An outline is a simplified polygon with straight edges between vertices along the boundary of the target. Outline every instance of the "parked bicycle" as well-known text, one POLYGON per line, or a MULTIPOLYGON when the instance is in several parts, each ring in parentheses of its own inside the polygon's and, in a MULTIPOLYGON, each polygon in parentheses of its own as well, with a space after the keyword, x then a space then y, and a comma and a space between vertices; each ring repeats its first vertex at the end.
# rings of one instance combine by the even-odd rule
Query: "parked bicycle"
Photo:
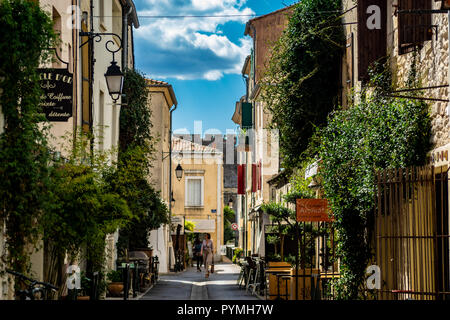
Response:
POLYGON ((5 271, 11 274, 18 278, 21 282, 26 283, 28 282, 26 289, 16 291, 16 297, 19 297, 20 300, 48 300, 50 295, 49 296, 49 292, 53 291, 57 292, 58 288, 49 283, 43 282, 38 281, 30 278, 18 272, 13 271, 8 269, 5 271))

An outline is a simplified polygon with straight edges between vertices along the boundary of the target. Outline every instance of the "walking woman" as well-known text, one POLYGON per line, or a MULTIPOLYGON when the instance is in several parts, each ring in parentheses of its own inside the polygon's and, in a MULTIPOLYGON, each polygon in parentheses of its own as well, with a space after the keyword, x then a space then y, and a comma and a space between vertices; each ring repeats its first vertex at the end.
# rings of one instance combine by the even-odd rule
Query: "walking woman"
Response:
POLYGON ((213 255, 213 243, 211 239, 211 237, 209 233, 206 234, 206 238, 203 242, 201 250, 205 267, 205 278, 209 278, 209 267, 212 263, 213 255))
POLYGON ((198 235, 197 235, 194 242, 194 253, 195 259, 197 263, 197 271, 200 272, 201 272, 202 258, 201 247, 202 249, 202 243, 200 240, 198 235))

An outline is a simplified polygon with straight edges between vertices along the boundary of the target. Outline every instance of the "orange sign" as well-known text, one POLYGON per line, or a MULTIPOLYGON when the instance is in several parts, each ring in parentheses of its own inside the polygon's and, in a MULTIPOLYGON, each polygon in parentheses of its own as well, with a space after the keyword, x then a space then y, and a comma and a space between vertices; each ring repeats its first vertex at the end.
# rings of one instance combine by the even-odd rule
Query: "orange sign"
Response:
POLYGON ((324 199, 296 199, 296 209, 297 221, 302 222, 329 222, 333 221, 329 214, 328 200, 324 199))

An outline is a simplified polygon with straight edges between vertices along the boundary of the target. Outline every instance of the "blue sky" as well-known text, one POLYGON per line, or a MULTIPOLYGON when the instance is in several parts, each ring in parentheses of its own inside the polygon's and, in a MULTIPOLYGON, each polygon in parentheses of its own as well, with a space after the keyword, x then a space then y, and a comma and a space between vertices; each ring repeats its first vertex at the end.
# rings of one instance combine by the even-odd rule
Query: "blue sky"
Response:
POLYGON ((236 125, 231 120, 236 101, 245 93, 245 85, 240 73, 245 57, 249 54, 252 45, 251 38, 244 35, 245 23, 253 17, 243 16, 204 18, 179 18, 175 19, 161 18, 144 18, 148 16, 210 15, 260 15, 269 13, 296 2, 291 0, 135 0, 141 27, 135 31, 135 46, 136 68, 143 72, 147 77, 168 82, 173 85, 179 105, 174 114, 173 130, 185 129, 193 133, 195 121, 202 121, 203 132, 209 129, 217 129, 224 133, 228 129, 235 129, 236 125))

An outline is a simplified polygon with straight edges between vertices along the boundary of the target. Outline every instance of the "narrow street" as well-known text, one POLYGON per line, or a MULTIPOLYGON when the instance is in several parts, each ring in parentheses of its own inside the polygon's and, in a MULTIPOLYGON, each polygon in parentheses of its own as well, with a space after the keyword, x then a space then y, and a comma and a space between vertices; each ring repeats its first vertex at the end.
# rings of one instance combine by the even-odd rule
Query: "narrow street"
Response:
POLYGON ((204 272, 197 272, 196 267, 190 267, 181 273, 161 275, 158 283, 140 300, 258 300, 258 298, 246 293, 244 289, 239 289, 236 283, 239 274, 240 268, 234 264, 228 263, 215 264, 215 273, 210 275, 209 279, 205 279, 204 272))

